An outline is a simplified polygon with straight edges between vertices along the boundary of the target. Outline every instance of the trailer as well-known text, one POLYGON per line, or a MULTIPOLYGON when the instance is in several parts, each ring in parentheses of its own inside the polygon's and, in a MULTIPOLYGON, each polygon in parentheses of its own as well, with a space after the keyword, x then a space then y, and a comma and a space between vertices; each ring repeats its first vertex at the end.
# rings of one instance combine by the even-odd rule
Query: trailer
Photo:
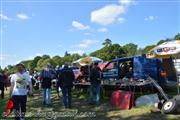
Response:
POLYGON ((148 75, 154 79, 160 86, 165 87, 169 86, 173 86, 177 84, 176 75, 176 71, 174 70, 173 72, 174 66, 171 66, 171 60, 164 62, 160 60, 155 58, 153 59, 147 58, 144 56, 134 56, 136 57, 119 58, 111 61, 106 65, 102 71, 102 84, 105 85, 113 85, 115 86, 120 85, 120 86, 125 84, 130 85, 144 85, 149 84, 147 79, 147 75, 148 75), (167 68, 167 65, 170 65, 168 67, 170 68, 167 68), (166 67, 163 66, 165 66, 166 64, 166 67), (172 73, 167 73, 170 72, 172 73))

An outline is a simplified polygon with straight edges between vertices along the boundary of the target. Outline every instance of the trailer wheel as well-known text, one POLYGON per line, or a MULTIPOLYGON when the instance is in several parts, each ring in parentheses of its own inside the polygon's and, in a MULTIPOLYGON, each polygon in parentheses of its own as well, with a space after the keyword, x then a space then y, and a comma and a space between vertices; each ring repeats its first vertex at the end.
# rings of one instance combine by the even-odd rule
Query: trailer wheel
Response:
POLYGON ((162 109, 163 113, 168 114, 175 114, 177 109, 177 104, 175 100, 173 99, 169 99, 171 100, 166 101, 163 106, 162 109))
POLYGON ((176 95, 175 97, 174 95, 174 98, 177 104, 180 105, 180 95, 176 95))

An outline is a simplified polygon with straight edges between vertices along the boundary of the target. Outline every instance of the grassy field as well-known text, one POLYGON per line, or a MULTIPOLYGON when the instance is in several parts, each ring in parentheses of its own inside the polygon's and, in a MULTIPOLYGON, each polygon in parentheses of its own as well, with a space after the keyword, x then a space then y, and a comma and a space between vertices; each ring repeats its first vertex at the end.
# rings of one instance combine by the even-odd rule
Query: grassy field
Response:
MULTIPOLYGON (((53 104, 52 107, 47 107, 42 105, 42 92, 40 91, 35 91, 34 97, 28 97, 27 108, 27 116, 31 116, 31 118, 27 118, 25 119, 34 120, 46 120, 44 119, 69 120, 73 119, 82 120, 120 120, 170 120, 178 120, 180 119, 180 115, 174 115, 154 114, 149 111, 152 109, 152 106, 145 106, 138 108, 134 108, 130 110, 121 110, 114 108, 110 105, 109 98, 110 97, 103 97, 102 104, 99 106, 89 106, 87 103, 87 97, 88 95, 78 90, 73 90, 73 104, 72 109, 64 109, 62 106, 62 99, 60 98, 56 98, 54 89, 53 91, 52 89, 52 96, 51 96, 53 104), (36 117, 39 116, 38 118, 36 117)), ((7 92, 6 94, 6 98, 2 100, 0 100, 0 111, 1 115, 0 120, 3 119, 13 119, 12 116, 11 116, 7 118, 2 117, 3 112, 5 111, 5 107, 8 99, 7 96, 7 92)))

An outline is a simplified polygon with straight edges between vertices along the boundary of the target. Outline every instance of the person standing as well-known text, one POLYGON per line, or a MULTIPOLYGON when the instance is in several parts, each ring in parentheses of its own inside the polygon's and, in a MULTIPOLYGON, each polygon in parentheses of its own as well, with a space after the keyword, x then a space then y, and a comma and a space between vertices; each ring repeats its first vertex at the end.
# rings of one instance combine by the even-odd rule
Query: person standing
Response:
POLYGON ((100 103, 100 96, 101 82, 101 78, 100 80, 101 76, 101 70, 98 66, 98 62, 95 62, 95 64, 94 62, 91 70, 90 73, 90 82, 91 84, 89 90, 90 94, 89 99, 89 101, 88 101, 91 106, 93 104, 94 88, 96 91, 96 104, 99 105, 100 103))
POLYGON ((71 68, 68 67, 68 64, 65 64, 64 67, 58 75, 58 81, 62 91, 62 97, 65 109, 66 108, 71 108, 71 100, 72 102, 71 90, 73 86, 73 82, 75 78, 74 74, 71 68))
POLYGON ((12 75, 11 80, 11 85, 9 94, 9 98, 12 98, 14 103, 15 113, 15 120, 20 120, 24 119, 26 110, 27 94, 27 85, 29 85, 30 89, 29 93, 32 95, 33 93, 31 79, 27 72, 26 73, 25 67, 22 63, 16 65, 18 72, 12 75))
MULTIPOLYGON (((57 79, 56 84, 56 97, 59 98, 60 98, 59 91, 60 85, 58 79, 57 79)), ((56 78, 57 78, 59 77, 57 76, 61 73, 61 69, 62 69, 59 65, 56 67, 56 78)))
POLYGON ((3 72, 0 72, 0 84, 1 96, 0 98, 3 99, 4 99, 4 86, 5 88, 4 84, 4 80, 5 82, 3 72))
POLYGON ((4 87, 7 92, 7 88, 9 84, 9 75, 7 71, 4 71, 3 78, 4 76, 4 87))
POLYGON ((51 90, 52 80, 54 76, 54 72, 51 67, 51 64, 48 63, 45 69, 42 70, 40 74, 41 83, 43 90, 43 105, 47 105, 50 106, 51 104, 51 90))

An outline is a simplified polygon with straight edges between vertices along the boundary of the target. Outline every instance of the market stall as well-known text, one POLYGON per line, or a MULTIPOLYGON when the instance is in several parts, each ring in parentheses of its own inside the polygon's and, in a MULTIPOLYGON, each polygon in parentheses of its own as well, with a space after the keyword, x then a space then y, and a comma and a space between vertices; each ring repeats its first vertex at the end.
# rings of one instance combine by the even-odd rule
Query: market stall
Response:
POLYGON ((75 83, 77 85, 89 85, 89 81, 88 83, 89 79, 90 67, 93 62, 99 62, 101 65, 103 62, 103 60, 99 58, 95 57, 87 56, 89 57, 82 58, 78 60, 73 62, 73 65, 79 66, 80 68, 78 76, 75 83))
POLYGON ((147 55, 148 58, 158 58, 162 60, 164 64, 164 66, 169 74, 172 75, 173 73, 172 74, 173 69, 169 69, 167 68, 171 68, 167 66, 171 66, 173 65, 175 69, 174 68, 176 75, 176 82, 178 83, 177 85, 178 95, 180 92, 179 88, 180 78, 180 66, 179 62, 180 58, 180 40, 172 40, 165 42, 157 46, 148 52, 147 55), (167 61, 171 59, 172 59, 171 61, 173 62, 171 62, 167 61))

